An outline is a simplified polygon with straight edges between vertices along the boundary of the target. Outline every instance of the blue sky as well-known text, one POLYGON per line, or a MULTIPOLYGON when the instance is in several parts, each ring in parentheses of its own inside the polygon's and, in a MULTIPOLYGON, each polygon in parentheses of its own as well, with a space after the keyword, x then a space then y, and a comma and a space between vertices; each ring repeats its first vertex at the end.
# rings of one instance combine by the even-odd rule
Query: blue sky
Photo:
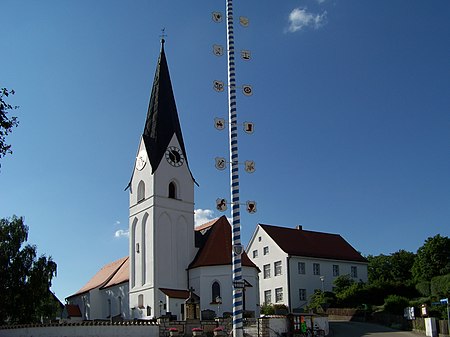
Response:
MULTIPOLYGON (((403 249, 415 252, 429 236, 450 234, 450 42, 450 1, 386 0, 311 0, 255 1, 234 2, 235 17, 246 16, 251 20, 248 29, 236 25, 236 49, 250 49, 253 58, 251 62, 237 61, 237 83, 253 85, 254 96, 238 96, 238 121, 253 121, 256 131, 254 135, 239 134, 239 154, 241 162, 250 158, 256 162, 256 172, 250 175, 241 170, 241 201, 257 200, 258 213, 242 217, 243 241, 247 243, 257 223, 263 223, 291 227, 302 224, 305 229, 340 234, 364 254, 387 254, 403 249)), ((212 55, 212 44, 226 44, 225 24, 216 24, 210 19, 213 11, 225 12, 225 1, 105 1, 24 1, 2 0, 1 5, 2 17, 2 51, 0 55, 0 85, 17 91, 10 102, 21 107, 15 112, 21 123, 7 140, 13 145, 14 154, 3 159, 0 174, 0 217, 23 216, 30 227, 29 242, 37 245, 39 254, 51 255, 58 265, 58 275, 52 287, 60 299, 77 292, 102 265, 128 255, 128 194, 124 190, 130 178, 140 136, 143 129, 160 43, 161 28, 166 28, 166 52, 191 170, 200 186, 195 191, 197 215, 201 222, 222 214, 212 211, 217 197, 229 198, 228 172, 214 169, 214 157, 228 157, 228 132, 214 130, 214 117, 227 118, 227 96, 212 89, 213 80, 226 80, 226 59, 212 55)))

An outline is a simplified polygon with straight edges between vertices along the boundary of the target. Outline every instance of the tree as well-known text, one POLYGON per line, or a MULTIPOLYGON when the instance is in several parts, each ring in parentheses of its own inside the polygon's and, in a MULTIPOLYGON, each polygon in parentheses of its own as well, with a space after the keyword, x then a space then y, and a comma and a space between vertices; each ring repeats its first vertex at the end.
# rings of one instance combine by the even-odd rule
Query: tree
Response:
POLYGON ((411 271, 415 258, 415 254, 404 250, 400 250, 390 255, 385 255, 381 254, 377 256, 373 256, 369 255, 367 258, 369 262, 368 269, 368 275, 369 283, 384 283, 388 282, 399 283, 406 283, 410 281, 412 277, 411 271))
POLYGON ((447 237, 442 237, 439 233, 436 236, 428 238, 423 245, 418 249, 416 258, 412 267, 412 274, 416 282, 425 281, 430 281, 433 277, 445 275, 450 273, 450 239, 447 237))
POLYGON ((12 128, 18 125, 17 117, 11 116, 13 117, 8 117, 8 113, 12 110, 17 108, 17 106, 13 106, 5 102, 5 98, 15 94, 14 90, 9 91, 9 90, 5 88, 1 88, 0 91, 0 159, 6 155, 12 153, 11 149, 11 145, 6 143, 6 137, 11 131, 12 133, 12 128))
POLYGON ((53 299, 50 290, 52 278, 56 276, 57 266, 51 257, 47 257, 43 255, 37 258, 37 247, 25 243, 28 238, 28 228, 24 223, 23 218, 14 216, 10 219, 0 219, 0 271, 0 316, 0 324, 30 323, 39 322, 42 318, 51 316, 55 308, 52 304, 53 299))

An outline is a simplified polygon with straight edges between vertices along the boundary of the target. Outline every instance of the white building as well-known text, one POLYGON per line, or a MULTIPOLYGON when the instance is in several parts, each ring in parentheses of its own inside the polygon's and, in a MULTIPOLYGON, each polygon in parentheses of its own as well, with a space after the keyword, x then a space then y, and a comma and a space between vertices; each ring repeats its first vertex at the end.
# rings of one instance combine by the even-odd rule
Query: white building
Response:
MULTIPOLYGON (((190 295, 199 300, 200 311, 206 310, 228 312, 232 312, 232 261, 231 226, 224 217, 215 220, 196 230, 194 226, 194 179, 189 167, 164 49, 163 41, 155 75, 145 125, 139 144, 129 186, 130 197, 129 206, 129 256, 104 266, 84 287, 67 299, 69 304, 78 306, 84 319, 128 319, 132 318, 149 319, 170 313, 180 319, 185 317, 184 303, 190 295), (219 296, 223 302, 217 303, 219 296)), ((249 259, 244 252, 242 257, 246 299, 245 308, 250 315, 257 315, 258 285, 258 269, 249 259)))
POLYGON ((349 275, 356 281, 367 282, 367 260, 339 235, 302 230, 301 225, 294 229, 269 225, 259 224, 252 237, 247 248, 250 259, 262 270, 259 280, 260 304, 285 304, 291 311, 302 308, 307 304, 310 297, 317 288, 326 291, 332 291, 334 279, 340 275, 349 275))

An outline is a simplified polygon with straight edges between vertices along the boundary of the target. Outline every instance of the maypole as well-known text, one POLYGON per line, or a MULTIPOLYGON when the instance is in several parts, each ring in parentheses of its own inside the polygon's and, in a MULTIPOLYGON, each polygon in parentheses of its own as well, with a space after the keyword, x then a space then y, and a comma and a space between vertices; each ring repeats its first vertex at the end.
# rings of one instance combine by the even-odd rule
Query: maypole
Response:
MULTIPOLYGON (((232 231, 232 272, 233 294, 233 337, 243 337, 243 293, 245 285, 242 274, 242 269, 241 258, 244 251, 241 241, 239 174, 238 145, 238 126, 236 102, 237 87, 236 82, 233 9, 232 0, 226 0, 227 47, 228 75, 228 115, 229 137, 229 154, 230 172, 232 231)), ((216 201, 216 208, 221 211, 227 210, 227 200, 218 198, 216 201)), ((255 172, 255 163, 251 160, 247 160, 244 164, 246 172, 251 173, 255 172)), ((222 157, 216 157, 216 168, 220 170, 224 170, 226 166, 226 160, 222 157)), ((256 213, 256 201, 246 201, 246 208, 249 213, 256 213)), ((221 118, 215 118, 215 128, 222 131, 225 127, 225 119, 221 118)), ((218 92, 224 91, 224 83, 216 79, 213 83, 214 90, 218 92)), ((248 134, 254 133, 254 125, 250 122, 244 122, 244 131, 248 134)), ((213 51, 216 56, 223 56, 223 47, 219 45, 213 45, 213 51)), ((245 96, 252 96, 252 89, 250 85, 242 85, 242 91, 245 96)), ((213 12, 213 20, 216 22, 222 22, 222 15, 218 12, 213 12)), ((247 50, 243 50, 240 57, 244 60, 250 60, 250 52, 247 50)), ((248 27, 248 19, 240 16, 239 21, 243 27, 248 27)))
POLYGON ((243 251, 241 243, 240 227, 240 212, 238 154, 237 110, 236 109, 236 89, 235 66, 233 14, 232 0, 226 0, 227 38, 228 77, 228 99, 230 155, 230 169, 232 217, 232 235, 233 251, 232 255, 233 287, 233 337, 243 337, 243 323, 242 319, 243 307, 243 284, 242 275, 241 256, 243 251))

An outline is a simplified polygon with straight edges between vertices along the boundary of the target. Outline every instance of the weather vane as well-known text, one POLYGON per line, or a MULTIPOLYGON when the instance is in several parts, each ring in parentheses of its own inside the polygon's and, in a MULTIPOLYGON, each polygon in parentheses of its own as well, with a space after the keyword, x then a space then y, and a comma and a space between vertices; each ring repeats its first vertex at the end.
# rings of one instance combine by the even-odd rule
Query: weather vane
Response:
POLYGON ((163 43, 165 41, 165 37, 167 37, 167 34, 165 34, 165 28, 164 26, 161 30, 161 34, 160 37, 163 43))

